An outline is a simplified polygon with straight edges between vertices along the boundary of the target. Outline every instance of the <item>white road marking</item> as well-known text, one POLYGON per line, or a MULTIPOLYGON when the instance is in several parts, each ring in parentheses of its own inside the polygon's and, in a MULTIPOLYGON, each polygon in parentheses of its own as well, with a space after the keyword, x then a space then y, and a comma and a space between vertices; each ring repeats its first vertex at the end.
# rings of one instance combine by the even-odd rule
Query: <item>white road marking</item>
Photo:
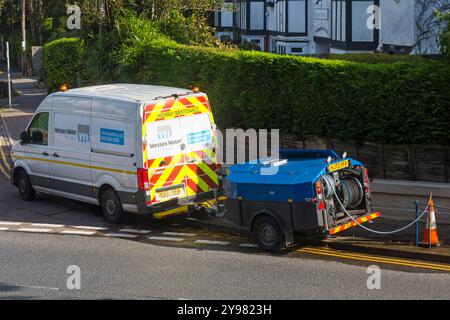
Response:
POLYGON ((70 228, 81 229, 94 230, 103 231, 109 229, 105 227, 83 226, 69 226, 70 228))
POLYGON ((48 233, 52 231, 51 229, 35 228, 19 228, 21 229, 18 229, 18 231, 25 232, 44 233, 48 233))
POLYGON ((252 248, 258 248, 260 247, 256 244, 244 243, 242 244, 240 244, 239 247, 252 248))
POLYGON ((58 224, 54 224, 38 223, 33 223, 32 226, 35 227, 47 227, 60 228, 64 227, 64 225, 58 224))
POLYGON ((4 221, 0 221, 0 225, 16 226, 24 224, 21 222, 14 222, 4 221))
POLYGON ((146 234, 151 233, 151 230, 134 229, 128 228, 123 228, 125 229, 120 229, 119 232, 131 233, 146 234))
POLYGON ((193 241, 196 243, 204 244, 221 245, 227 245, 231 243, 229 242, 224 241, 208 240, 204 240, 200 239, 200 240, 193 241))
POLYGON ((196 234, 189 233, 175 232, 163 232, 163 235, 174 236, 184 236, 189 237, 196 236, 196 234))
POLYGON ((50 287, 34 286, 23 286, 21 287, 25 287, 33 289, 37 289, 50 290, 54 290, 56 291, 60 289, 55 287, 50 287))
POLYGON ((93 235, 97 233, 96 231, 92 231, 72 230, 74 231, 69 230, 65 230, 61 232, 62 234, 79 235, 93 235))
POLYGON ((186 220, 197 221, 200 219, 189 217, 187 218, 186 219, 186 220))
POLYGON ((59 288, 53 287, 36 286, 19 285, 12 285, 12 286, 20 288, 38 289, 43 290, 59 290, 59 288))
POLYGON ((0 227, 0 231, 6 231, 10 229, 6 227, 0 227))
POLYGON ((127 238, 132 239, 138 237, 138 235, 125 234, 119 233, 112 233, 108 234, 105 234, 105 236, 110 237, 127 238))
POLYGON ((147 238, 151 240, 166 241, 172 241, 179 242, 184 240, 183 238, 171 237, 154 236, 150 237, 147 238))

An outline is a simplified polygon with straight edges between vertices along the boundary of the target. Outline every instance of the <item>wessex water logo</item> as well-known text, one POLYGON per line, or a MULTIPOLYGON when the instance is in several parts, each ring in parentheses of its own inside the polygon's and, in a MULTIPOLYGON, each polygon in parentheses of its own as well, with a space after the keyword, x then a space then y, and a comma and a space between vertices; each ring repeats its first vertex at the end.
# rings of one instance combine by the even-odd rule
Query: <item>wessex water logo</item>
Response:
POLYGON ((89 126, 87 125, 83 125, 79 124, 78 126, 77 139, 80 142, 89 143, 89 126))
POLYGON ((77 130, 66 128, 55 128, 55 134, 63 135, 65 139, 73 141, 76 141, 84 143, 89 143, 90 141, 90 126, 88 125, 78 124, 77 126, 77 130))
POLYGON ((161 126, 157 128, 157 136, 158 140, 166 140, 171 138, 172 137, 172 133, 171 126, 169 125, 165 126, 161 126))

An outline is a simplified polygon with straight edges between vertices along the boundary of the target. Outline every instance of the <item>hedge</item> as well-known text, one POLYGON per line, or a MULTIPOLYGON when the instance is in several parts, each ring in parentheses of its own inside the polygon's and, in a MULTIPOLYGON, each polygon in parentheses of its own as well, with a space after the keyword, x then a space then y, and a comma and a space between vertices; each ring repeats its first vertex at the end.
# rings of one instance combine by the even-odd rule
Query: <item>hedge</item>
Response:
MULTIPOLYGON (((450 145, 450 66, 441 62, 421 61, 372 64, 281 55, 244 51, 221 51, 217 49, 181 45, 171 42, 141 42, 139 50, 134 49, 136 61, 128 66, 116 66, 128 71, 117 75, 107 81, 122 81, 185 87, 194 83, 200 85, 210 98, 219 127, 263 128, 280 128, 282 132, 303 135, 316 135, 346 140, 369 141, 387 143, 430 143, 450 145)), ((46 71, 53 83, 71 71, 63 63, 46 71)), ((47 48, 57 46, 66 52, 68 47, 66 40, 56 43, 47 44, 47 48)), ((71 40, 70 51, 76 52, 72 45, 82 43, 71 40)))
MULTIPOLYGON (((399 62, 418 62, 416 63, 425 62, 433 62, 432 58, 428 58, 424 56, 418 55, 413 55, 397 54, 393 55, 385 53, 346 53, 344 54, 329 54, 325 55, 325 59, 340 60, 354 62, 376 64, 381 64, 379 63, 387 64, 399 62)), ((436 61, 438 59, 433 57, 436 61)))
POLYGON ((71 87, 77 87, 83 75, 85 68, 85 56, 86 48, 83 40, 78 38, 62 38, 45 44, 43 50, 42 66, 43 70, 43 77, 48 87, 49 92, 57 91, 62 83, 66 83, 71 87))

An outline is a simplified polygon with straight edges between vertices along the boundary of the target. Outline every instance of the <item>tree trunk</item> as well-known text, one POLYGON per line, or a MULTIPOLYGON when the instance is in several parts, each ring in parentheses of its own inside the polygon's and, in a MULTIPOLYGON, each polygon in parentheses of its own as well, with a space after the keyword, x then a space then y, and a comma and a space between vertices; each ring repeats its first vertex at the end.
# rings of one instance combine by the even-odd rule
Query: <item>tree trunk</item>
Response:
POLYGON ((31 35, 32 40, 31 43, 36 43, 36 28, 35 19, 34 0, 28 0, 28 13, 29 23, 31 35))

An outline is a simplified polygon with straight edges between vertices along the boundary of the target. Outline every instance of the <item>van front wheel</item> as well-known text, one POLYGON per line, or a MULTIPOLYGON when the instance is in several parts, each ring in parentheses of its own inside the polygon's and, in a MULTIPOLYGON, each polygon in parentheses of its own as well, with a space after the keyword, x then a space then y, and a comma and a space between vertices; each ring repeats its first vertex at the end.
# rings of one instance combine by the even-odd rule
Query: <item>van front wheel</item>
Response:
POLYGON ((125 214, 123 210, 121 202, 116 192, 112 189, 108 189, 103 192, 101 199, 101 205, 103 214, 108 221, 114 223, 119 223, 123 222, 125 218, 125 214))
POLYGON ((31 201, 35 199, 35 191, 32 186, 30 178, 24 170, 20 170, 17 177, 17 180, 16 180, 19 193, 21 198, 26 201, 31 201))

